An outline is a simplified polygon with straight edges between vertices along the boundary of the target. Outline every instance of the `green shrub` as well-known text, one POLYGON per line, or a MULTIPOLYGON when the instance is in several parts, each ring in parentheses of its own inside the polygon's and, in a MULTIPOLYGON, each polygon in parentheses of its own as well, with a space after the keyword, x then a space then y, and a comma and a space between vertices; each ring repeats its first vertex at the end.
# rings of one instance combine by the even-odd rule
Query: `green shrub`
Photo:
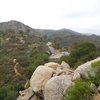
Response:
POLYGON ((100 84, 100 73, 96 73, 96 75, 95 76, 90 78, 90 81, 96 85, 97 86, 99 86, 100 84))
POLYGON ((78 80, 74 82, 76 83, 67 90, 69 91, 66 91, 66 95, 64 96, 66 96, 66 100, 87 100, 91 97, 92 93, 92 90, 91 90, 89 85, 91 84, 89 82, 85 82, 81 80, 78 80))
POLYGON ((2 100, 6 97, 7 93, 6 89, 7 91, 6 87, 1 87, 0 90, 0 100, 2 100))
POLYGON ((14 87, 14 90, 19 91, 24 89, 24 86, 26 82, 26 80, 25 76, 16 76, 11 82, 10 84, 14 87))
POLYGON ((16 99, 18 95, 18 91, 16 90, 15 90, 14 86, 10 84, 11 85, 8 84, 6 85, 4 85, 4 86, 0 88, 0 100, 16 100, 16 99))
POLYGON ((16 100, 17 96, 18 96, 18 92, 13 90, 14 91, 10 91, 6 94, 8 95, 3 99, 6 100, 16 100))
POLYGON ((26 74, 28 78, 30 78, 32 74, 35 70, 37 67, 36 65, 32 64, 26 68, 26 74))

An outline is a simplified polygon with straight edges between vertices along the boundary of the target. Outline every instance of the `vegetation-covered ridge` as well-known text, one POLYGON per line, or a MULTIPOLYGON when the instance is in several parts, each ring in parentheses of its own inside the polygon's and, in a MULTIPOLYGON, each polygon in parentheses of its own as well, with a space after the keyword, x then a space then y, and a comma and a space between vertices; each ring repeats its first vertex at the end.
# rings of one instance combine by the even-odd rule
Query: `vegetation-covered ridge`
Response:
POLYGON ((46 52, 46 43, 40 37, 33 35, 29 35, 29 34, 22 31, 15 32, 14 30, 7 30, 5 31, 0 31, 0 100, 16 100, 19 91, 24 89, 26 87, 25 85, 28 81, 33 72, 38 65, 43 64, 48 61, 48 54, 46 52), (16 74, 16 70, 19 73, 21 74, 16 74), (16 60, 16 62, 13 61, 16 60))

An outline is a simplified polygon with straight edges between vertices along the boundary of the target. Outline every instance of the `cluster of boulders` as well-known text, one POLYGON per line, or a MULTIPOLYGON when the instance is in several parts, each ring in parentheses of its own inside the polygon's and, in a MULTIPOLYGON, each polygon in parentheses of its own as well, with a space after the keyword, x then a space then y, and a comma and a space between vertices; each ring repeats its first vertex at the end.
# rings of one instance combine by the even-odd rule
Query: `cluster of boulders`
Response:
MULTIPOLYGON (((99 57, 96 59, 91 61, 84 64, 80 66, 75 70, 72 70, 69 65, 65 62, 64 61, 60 64, 53 62, 46 63, 45 65, 41 65, 37 67, 37 68, 34 72, 30 80, 30 87, 27 89, 19 92, 20 94, 18 98, 16 99, 19 100, 60 100, 64 99, 64 96, 63 96, 68 88, 73 85, 74 85, 74 80, 81 78, 81 77, 88 78, 91 76, 94 76, 96 72, 95 71, 91 66, 92 63, 96 61, 100 61, 100 57, 99 57)), ((93 85, 92 83, 91 87, 93 85)))

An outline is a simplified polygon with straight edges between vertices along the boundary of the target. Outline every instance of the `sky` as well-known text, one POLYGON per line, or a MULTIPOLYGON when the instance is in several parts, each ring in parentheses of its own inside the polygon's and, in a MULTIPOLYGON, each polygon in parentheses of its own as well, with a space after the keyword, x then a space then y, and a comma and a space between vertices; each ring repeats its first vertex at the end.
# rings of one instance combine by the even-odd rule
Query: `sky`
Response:
POLYGON ((65 28, 73 30, 78 32, 90 34, 91 33, 100 35, 100 0, 0 0, 0 22, 3 22, 12 20, 16 20, 22 22, 27 25, 33 28, 42 29, 58 29, 65 28))

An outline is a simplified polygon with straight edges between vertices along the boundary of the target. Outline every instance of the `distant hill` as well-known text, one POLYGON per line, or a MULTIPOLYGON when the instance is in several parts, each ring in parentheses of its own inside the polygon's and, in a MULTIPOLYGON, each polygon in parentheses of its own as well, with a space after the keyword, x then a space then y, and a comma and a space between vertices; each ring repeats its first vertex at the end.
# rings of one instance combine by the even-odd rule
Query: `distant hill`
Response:
POLYGON ((76 32, 72 30, 64 28, 62 29, 56 30, 52 30, 38 29, 34 29, 20 22, 13 20, 10 21, 1 23, 0 24, 0 31, 5 31, 9 30, 9 31, 13 30, 15 33, 19 33, 24 32, 24 34, 27 34, 41 38, 42 38, 43 42, 45 40, 54 42, 55 43, 59 43, 60 47, 64 47, 62 46, 67 47, 73 45, 73 44, 87 41, 94 43, 97 47, 100 47, 100 36, 94 35, 95 34, 91 35, 87 35, 82 33, 76 32))
POLYGON ((69 29, 62 28, 64 29, 54 30, 40 30, 42 29, 38 30, 43 34, 49 36, 47 37, 54 35, 55 38, 57 34, 59 36, 60 36, 64 35, 62 36, 67 36, 75 34, 73 35, 83 35, 80 33, 76 32, 69 29))
POLYGON ((14 20, 10 20, 12 21, 4 22, 0 23, 0 31, 3 31, 12 30, 16 32, 22 31, 23 32, 33 35, 40 36, 40 33, 36 30, 20 22, 14 20))
POLYGON ((62 29, 58 30, 37 30, 41 32, 41 34, 45 35, 46 37, 47 35, 48 40, 58 44, 59 42, 60 47, 64 47, 62 46, 66 47, 70 46, 76 43, 84 42, 88 42, 86 41, 94 43, 97 47, 100 47, 100 36, 94 35, 95 34, 89 35, 85 35, 87 34, 80 33, 67 29, 62 29))

